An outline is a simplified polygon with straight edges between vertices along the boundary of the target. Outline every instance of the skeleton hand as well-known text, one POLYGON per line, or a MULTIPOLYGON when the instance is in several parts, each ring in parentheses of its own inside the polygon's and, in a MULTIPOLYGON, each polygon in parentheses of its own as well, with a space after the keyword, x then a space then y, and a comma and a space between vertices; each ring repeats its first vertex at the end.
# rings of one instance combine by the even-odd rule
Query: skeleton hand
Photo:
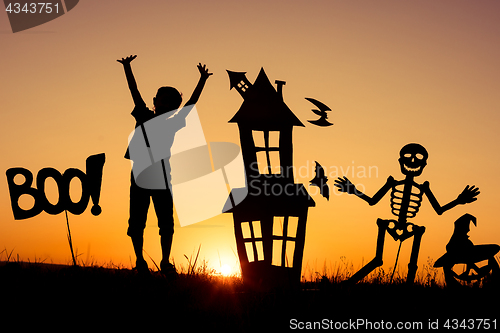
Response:
POLYGON ((340 192, 342 192, 350 194, 355 194, 357 190, 356 191, 355 185, 351 183, 351 182, 348 178, 344 176, 343 178, 339 177, 339 178, 335 180, 335 182, 334 186, 336 186, 340 192))
POLYGON ((478 188, 473 185, 474 186, 471 186, 467 185, 465 189, 462 192, 456 199, 458 204, 463 204, 470 203, 477 200, 476 196, 480 193, 478 188))

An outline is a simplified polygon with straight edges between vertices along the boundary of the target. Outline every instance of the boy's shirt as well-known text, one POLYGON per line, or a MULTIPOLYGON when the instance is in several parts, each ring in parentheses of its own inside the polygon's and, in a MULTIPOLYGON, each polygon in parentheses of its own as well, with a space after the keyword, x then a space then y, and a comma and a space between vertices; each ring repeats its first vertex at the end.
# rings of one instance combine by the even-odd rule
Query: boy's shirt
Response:
POLYGON ((143 130, 148 131, 148 136, 155 141, 149 143, 147 137, 142 137, 142 133, 138 133, 139 147, 137 141, 134 145, 135 130, 130 140, 124 157, 130 160, 134 160, 133 174, 137 184, 141 187, 149 189, 162 189, 171 188, 171 170, 170 161, 171 151, 176 133, 187 125, 186 118, 195 106, 194 104, 186 105, 178 109, 175 109, 165 113, 157 114, 148 108, 144 103, 135 106, 131 114, 135 118, 136 122, 135 129, 141 126, 144 126, 143 130), (148 146, 149 153, 146 157, 141 149, 138 154, 137 148, 143 148, 144 143, 148 146), (135 149, 131 159, 130 152, 131 149, 135 149), (148 122, 157 117, 158 121, 148 122), (153 144, 153 148, 150 148, 150 143, 153 144), (161 158, 162 163, 158 162, 161 158))
MULTIPOLYGON (((141 105, 136 105, 131 113, 131 115, 135 118, 136 122, 135 128, 139 127, 142 124, 155 117, 156 115, 153 111, 148 108, 145 104, 141 105)), ((130 159, 129 149, 127 146, 127 150, 124 157, 127 159, 130 159)))
MULTIPOLYGON (((163 114, 168 122, 168 132, 167 136, 163 137, 164 141, 163 146, 171 148, 175 134, 175 133, 186 126, 186 118, 194 107, 194 104, 190 105, 186 105, 177 110, 173 110, 163 114)), ((135 128, 136 128, 154 118, 158 115, 153 111, 148 108, 145 103, 140 105, 136 105, 131 113, 131 115, 135 118, 136 122, 135 128)), ((131 160, 128 146, 124 157, 131 160)), ((162 130, 166 129, 163 126, 162 130)), ((131 140, 134 138, 132 136, 131 140)), ((166 154, 169 156, 171 154, 166 154)))

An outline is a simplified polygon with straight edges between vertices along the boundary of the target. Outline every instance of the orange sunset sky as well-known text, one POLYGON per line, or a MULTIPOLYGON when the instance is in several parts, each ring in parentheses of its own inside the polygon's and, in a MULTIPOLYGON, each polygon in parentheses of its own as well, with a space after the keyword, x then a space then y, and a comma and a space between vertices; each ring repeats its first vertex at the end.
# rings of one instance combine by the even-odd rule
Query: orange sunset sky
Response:
MULTIPOLYGON (((44 212, 31 219, 14 221, 5 174, 8 168, 22 166, 35 174, 43 167, 51 166, 62 172, 68 168, 85 169, 85 159, 91 154, 106 153, 101 198, 102 215, 95 217, 88 210, 79 216, 69 215, 73 241, 82 261, 130 267, 135 258, 127 230, 130 162, 123 158, 128 138, 136 123, 130 114, 133 106, 121 64, 115 60, 135 53, 139 56, 132 64, 141 94, 150 108, 157 88, 166 84, 176 87, 188 98, 198 79, 197 63, 206 63, 213 75, 208 81, 197 108, 207 141, 239 142, 237 125, 228 123, 243 101, 237 91, 230 91, 226 69, 245 72, 252 83, 262 66, 271 80, 285 80, 284 101, 306 126, 294 129, 294 162, 297 182, 307 184, 313 176, 314 160, 324 166, 333 188, 333 179, 344 174, 372 196, 390 175, 402 180, 398 162, 400 148, 408 142, 418 142, 429 150, 428 165, 416 182, 428 181, 442 206, 455 198, 467 184, 479 186, 481 193, 475 203, 457 207, 438 217, 426 198, 417 217, 410 221, 426 227, 419 258, 419 274, 429 258, 435 260, 442 255, 453 230, 453 222, 466 212, 476 216, 479 224, 468 233, 475 244, 500 243, 500 225, 497 217, 500 161, 499 147, 500 137, 500 2, 492 0, 470 1, 457 0, 245 1, 82 0, 74 9, 56 20, 22 32, 12 33, 5 11, 0 14, 0 110, 2 117, 0 168, 4 174, 0 184, 0 251, 5 249, 23 260, 71 263, 64 214, 50 215, 44 212), (322 129, 307 122, 316 118, 306 97, 316 98, 332 108, 328 118, 336 125, 322 129)), ((376 218, 392 218, 388 195, 374 207, 348 194, 331 193, 329 202, 314 188, 309 188, 317 206, 309 210, 303 266, 304 274, 336 267, 344 256, 356 269, 374 257, 377 233, 376 218)), ((217 271, 224 263, 239 271, 231 214, 224 214, 185 228, 176 223, 172 254, 175 263, 186 265, 185 255, 189 256, 201 246, 200 257, 217 271)), ((145 235, 145 250, 158 264, 161 257, 155 214, 151 208, 145 235)), ((394 265, 398 244, 387 235, 383 268, 387 270, 394 265)), ((411 239, 402 244, 399 266, 405 272, 411 247, 411 239)))

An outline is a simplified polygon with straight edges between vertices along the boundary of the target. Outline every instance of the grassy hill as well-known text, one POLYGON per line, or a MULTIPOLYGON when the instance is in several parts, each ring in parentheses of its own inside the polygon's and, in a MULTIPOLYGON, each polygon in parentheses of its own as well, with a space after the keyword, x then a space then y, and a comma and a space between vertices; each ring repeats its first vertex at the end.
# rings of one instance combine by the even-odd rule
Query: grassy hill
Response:
POLYGON ((498 316, 496 302, 500 290, 493 284, 452 289, 437 285, 417 283, 408 287, 398 278, 392 284, 374 279, 349 287, 331 278, 324 278, 302 284, 300 289, 269 292, 257 292, 246 289, 239 278, 218 276, 199 271, 179 274, 176 279, 169 279, 154 271, 150 276, 138 275, 134 270, 99 267, 86 267, 14 262, 0 264, 1 307, 0 317, 24 326, 37 327, 69 324, 68 329, 88 327, 102 329, 106 327, 111 329, 153 326, 171 328, 178 326, 190 332, 196 329, 212 329, 250 331, 266 328, 284 330, 309 324, 333 325, 346 322, 361 321, 376 323, 419 322, 426 328, 430 320, 463 319, 488 318, 492 320, 498 316))

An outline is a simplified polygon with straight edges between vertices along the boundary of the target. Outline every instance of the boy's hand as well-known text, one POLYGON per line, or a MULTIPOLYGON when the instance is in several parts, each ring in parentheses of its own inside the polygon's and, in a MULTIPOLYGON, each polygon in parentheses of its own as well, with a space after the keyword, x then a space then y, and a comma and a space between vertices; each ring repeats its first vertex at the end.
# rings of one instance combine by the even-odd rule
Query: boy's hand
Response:
POLYGON ((208 70, 208 69, 205 64, 203 65, 202 66, 200 62, 197 66, 198 69, 200 73, 201 77, 201 78, 208 79, 209 76, 212 75, 213 75, 213 73, 209 73, 208 70))
POLYGON ((124 65, 128 64, 132 63, 130 62, 132 61, 138 56, 136 55, 131 56, 133 55, 130 56, 125 58, 120 59, 116 60, 124 65))

